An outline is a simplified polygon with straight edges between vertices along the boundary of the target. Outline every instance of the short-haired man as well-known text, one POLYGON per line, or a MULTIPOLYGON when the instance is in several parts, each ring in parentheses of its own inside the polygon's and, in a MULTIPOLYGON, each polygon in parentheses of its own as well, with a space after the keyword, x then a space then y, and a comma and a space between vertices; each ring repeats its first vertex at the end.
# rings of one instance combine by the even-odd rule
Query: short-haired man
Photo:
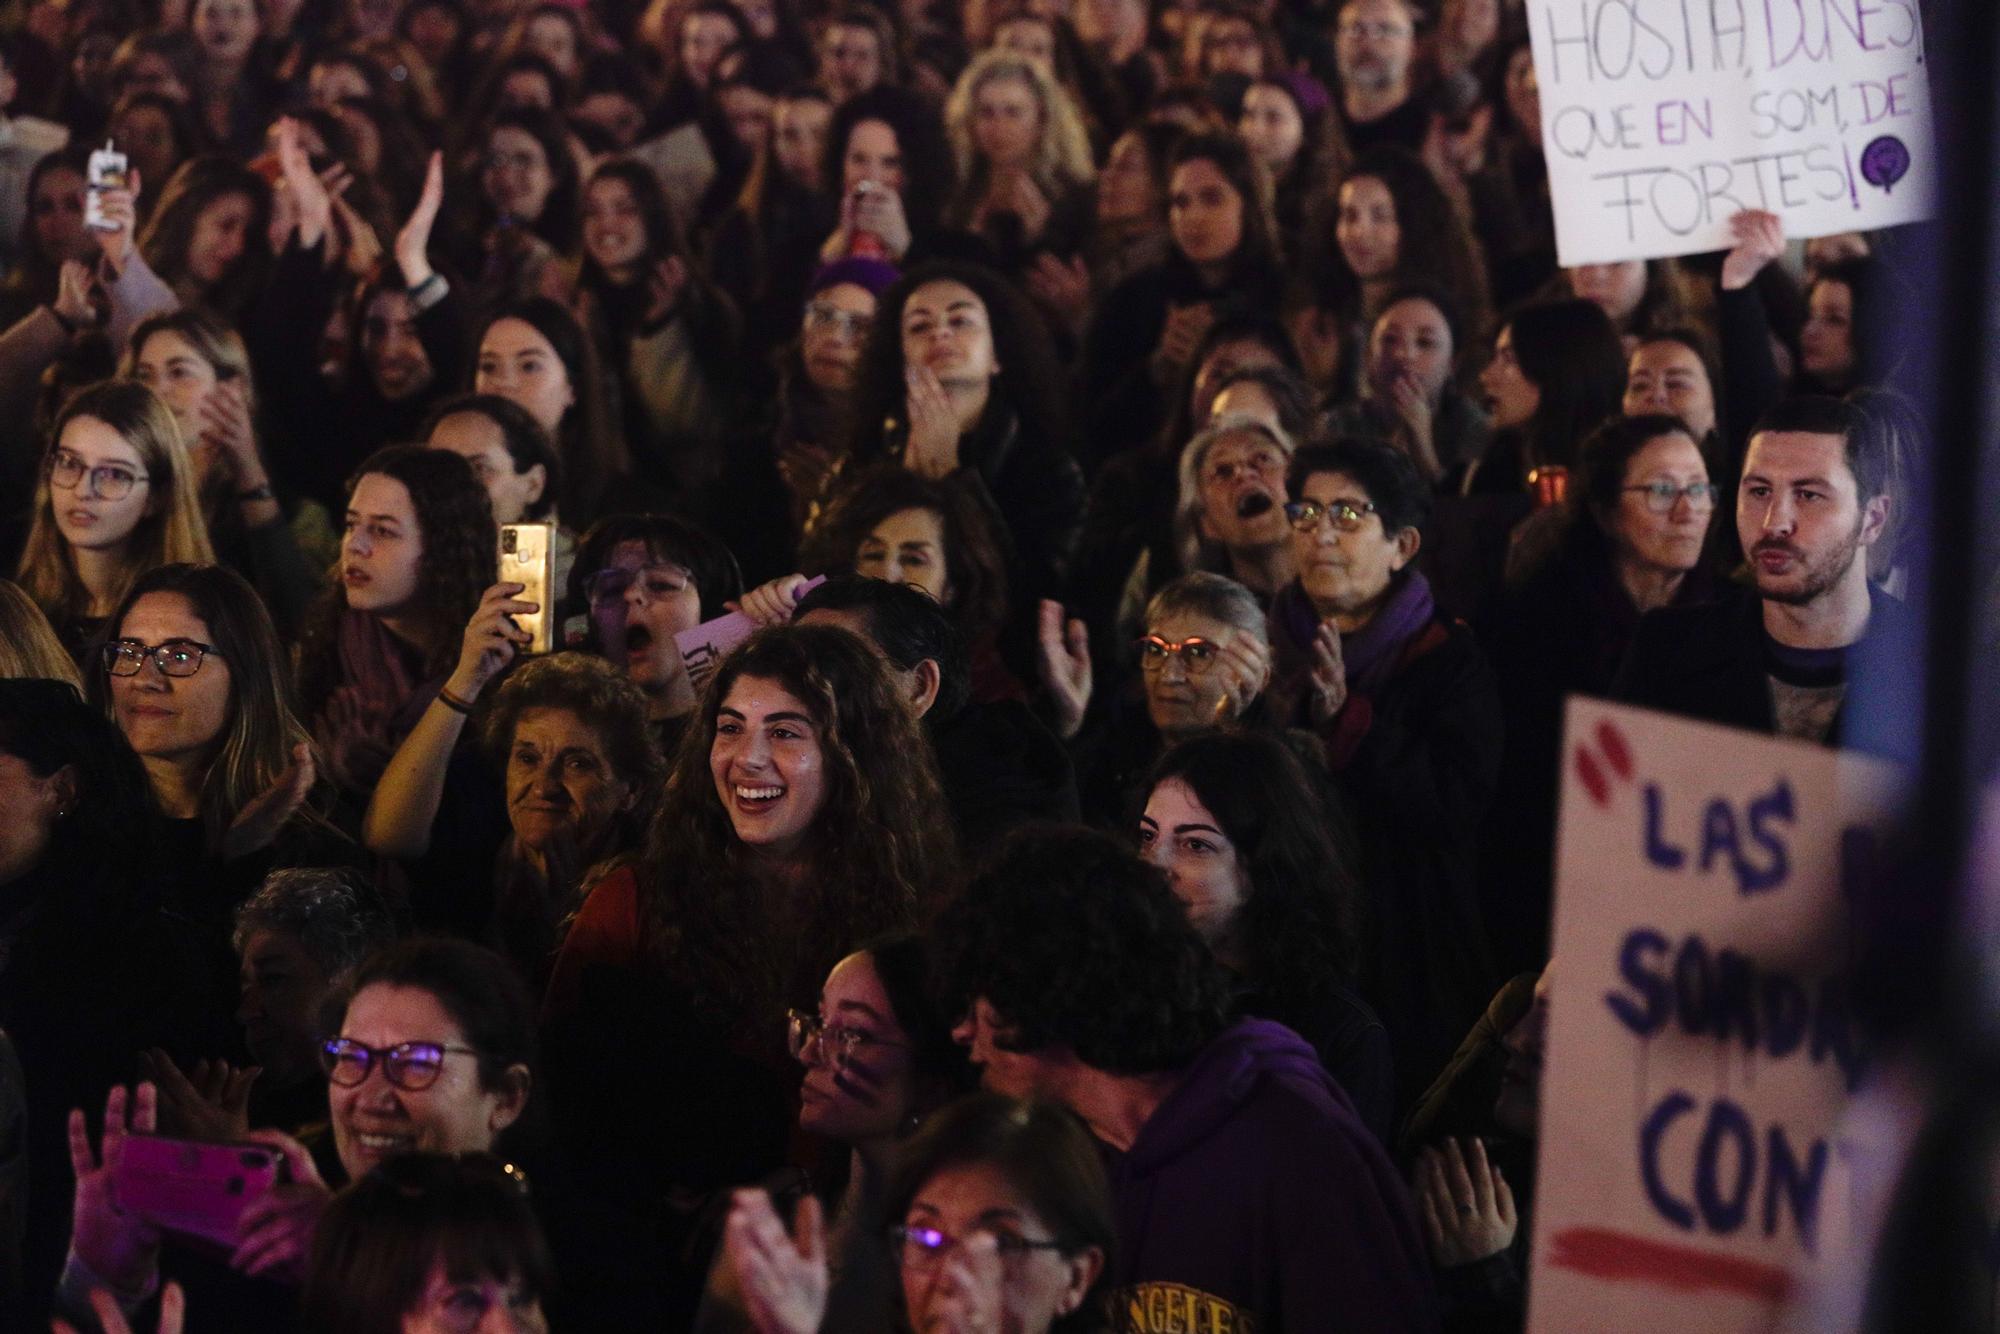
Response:
POLYGON ((1841 742, 1851 648, 1879 636, 1907 637, 1912 625, 1903 604, 1869 585, 1865 552, 1882 536, 1891 510, 1886 442, 1874 421, 1848 402, 1820 396, 1799 396, 1774 406, 1752 434, 1736 499, 1737 532, 1748 559, 1755 590, 1706 607, 1660 609, 1641 620, 1614 693, 1628 702, 1719 723, 1831 745, 1841 742))
POLYGON ((1228 1020, 1228 982, 1160 874, 1113 837, 1081 830, 1042 828, 1013 837, 937 924, 938 976, 965 1017, 955 1031, 991 1090, 1060 1101, 1083 1119, 1105 1148, 1121 1240, 1111 1274, 1118 1328, 1148 1333, 1175 1330, 1429 1330, 1437 1327, 1431 1284, 1410 1198, 1385 1154, 1301 1037, 1267 1020, 1228 1020))
POLYGON ((956 628, 943 608, 918 586, 846 574, 830 578, 800 598, 793 618, 798 621, 834 623, 868 641, 887 661, 913 714, 924 721, 962 849, 979 852, 1016 826, 1036 820, 1076 819, 1078 808, 1075 774, 1063 745, 1023 701, 1012 699, 983 703, 972 700, 970 669, 956 628))
POLYGON ((1338 10, 1334 34, 1334 52, 1339 88, 1337 104, 1350 146, 1357 155, 1384 143, 1420 151, 1430 128, 1430 99, 1415 92, 1411 79, 1417 12, 1409 0, 1345 0, 1338 10))

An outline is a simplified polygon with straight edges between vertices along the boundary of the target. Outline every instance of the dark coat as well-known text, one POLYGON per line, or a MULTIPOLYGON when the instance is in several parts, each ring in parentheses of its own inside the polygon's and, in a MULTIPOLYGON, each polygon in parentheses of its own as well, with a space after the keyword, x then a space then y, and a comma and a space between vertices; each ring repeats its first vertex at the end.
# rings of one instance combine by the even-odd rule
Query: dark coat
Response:
MULTIPOLYGON (((1612 692, 1615 698, 1628 703, 1694 719, 1771 734, 1776 732, 1775 712, 1766 663, 1761 598, 1746 588, 1704 607, 1660 609, 1642 618, 1612 692)), ((1915 625, 1912 612, 1898 599, 1871 587, 1871 615, 1859 651, 1879 642, 1914 643, 1915 625)), ((1861 721, 1843 704, 1834 721, 1833 744, 1902 758, 1903 752, 1890 738, 1849 731, 1861 721)))
MULTIPOLYGON (((1504 735, 1501 708, 1490 667, 1466 626, 1439 618, 1411 640, 1386 685, 1371 695, 1355 691, 1340 712, 1320 730, 1332 779, 1354 815, 1370 892, 1360 991, 1378 1010, 1392 1037, 1401 1106, 1428 1084, 1482 1010, 1496 985, 1477 893, 1479 832, 1495 790, 1504 735)), ((1308 670, 1307 646, 1299 645, 1273 616, 1274 685, 1270 693, 1281 720, 1302 718, 1308 670)))

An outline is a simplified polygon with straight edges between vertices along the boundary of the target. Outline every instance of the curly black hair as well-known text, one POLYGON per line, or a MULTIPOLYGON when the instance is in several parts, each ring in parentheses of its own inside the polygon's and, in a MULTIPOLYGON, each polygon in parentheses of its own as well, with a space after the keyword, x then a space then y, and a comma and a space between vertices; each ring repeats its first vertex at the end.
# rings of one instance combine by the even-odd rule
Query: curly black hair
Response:
POLYGON ((1182 782, 1213 816, 1243 864, 1249 889, 1234 933, 1244 950, 1247 977, 1261 990, 1285 1003, 1304 1004, 1339 985, 1351 985, 1357 961, 1359 917, 1363 896, 1357 844, 1343 812, 1330 807, 1295 752, 1274 738, 1253 733, 1215 733, 1197 736, 1172 747, 1155 765, 1146 788, 1149 792, 1168 781, 1182 782))
POLYGON ((1004 842, 986 867, 941 913, 934 929, 936 985, 948 1009, 961 1014, 983 998, 1008 1026, 998 1045, 1015 1052, 1065 1046, 1092 1068, 1115 1074, 1151 1074, 1182 1068, 1224 1030, 1230 995, 1226 977, 1159 872, 1112 835, 1076 827, 1045 826, 1017 831, 1004 842))

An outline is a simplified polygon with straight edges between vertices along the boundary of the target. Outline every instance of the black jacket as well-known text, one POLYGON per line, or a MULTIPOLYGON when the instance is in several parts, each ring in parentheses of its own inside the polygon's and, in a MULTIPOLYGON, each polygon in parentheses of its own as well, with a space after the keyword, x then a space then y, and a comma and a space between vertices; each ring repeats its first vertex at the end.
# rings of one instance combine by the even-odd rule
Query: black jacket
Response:
MULTIPOLYGON (((1708 606, 1660 609, 1642 618, 1612 692, 1623 702, 1682 716, 1775 735, 1775 712, 1767 669, 1761 598, 1745 588, 1708 606)), ((1871 612, 1864 638, 1850 653, 1886 643, 1912 643, 1916 627, 1912 614, 1902 602, 1871 586, 1871 612)), ((1834 745, 1906 758, 1898 740, 1878 735, 1862 736, 1850 729, 1858 721, 1844 702, 1834 721, 1834 745)))

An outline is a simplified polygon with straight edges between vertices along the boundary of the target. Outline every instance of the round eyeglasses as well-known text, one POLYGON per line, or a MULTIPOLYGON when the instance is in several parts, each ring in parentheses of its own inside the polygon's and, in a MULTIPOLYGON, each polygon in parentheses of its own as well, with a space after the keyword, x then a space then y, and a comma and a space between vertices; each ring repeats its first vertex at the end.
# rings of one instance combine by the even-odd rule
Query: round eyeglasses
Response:
POLYGON ((136 676, 150 659, 164 676, 176 678, 191 677, 199 671, 207 655, 219 653, 213 646, 189 639, 173 639, 158 645, 146 645, 136 640, 124 639, 105 644, 103 648, 106 669, 111 676, 127 677, 136 676))
POLYGON ((830 1054, 835 1064, 843 1069, 868 1048, 907 1049, 909 1044, 881 1038, 857 1029, 826 1023, 816 1014, 796 1009, 787 1009, 787 1047, 792 1057, 804 1064, 812 1064, 824 1054, 830 1054))
POLYGON ((1170 660, 1178 659, 1189 675, 1204 675, 1214 664, 1221 651, 1220 646, 1209 640, 1199 637, 1190 637, 1177 643, 1165 639, 1157 635, 1149 635, 1137 640, 1142 670, 1149 672, 1160 672, 1170 660))
POLYGON ((805 327, 812 332, 833 333, 844 340, 858 342, 865 341, 872 330, 875 319, 874 315, 844 310, 827 302, 813 302, 806 307, 805 327))
POLYGON ((93 493, 106 500, 119 500, 129 496, 138 482, 149 481, 149 475, 136 472, 128 466, 120 464, 105 464, 91 467, 79 456, 67 450, 57 449, 51 457, 48 470, 51 485, 66 490, 79 489, 85 477, 89 478, 93 493))
POLYGON ((348 1038, 337 1037, 326 1040, 320 1047, 321 1063, 332 1083, 345 1087, 361 1086, 379 1059, 385 1077, 390 1084, 405 1091, 420 1092, 435 1084, 442 1071, 445 1056, 451 1053, 477 1055, 476 1049, 461 1045, 420 1041, 406 1042, 378 1049, 348 1038))
POLYGON ((1643 494, 1648 511, 1659 516, 1671 513, 1679 501, 1685 498, 1693 509, 1699 510, 1712 509, 1717 502, 1719 490, 1713 483, 1705 482, 1688 483, 1684 486, 1665 481, 1657 481, 1649 484, 1622 487, 1622 491, 1643 494))
POLYGON ((1367 516, 1376 513, 1376 506, 1370 502, 1336 501, 1324 504, 1316 501, 1291 501, 1284 508, 1288 520, 1295 531, 1305 534, 1316 533, 1323 519, 1330 519, 1337 531, 1350 533, 1359 531, 1367 516))

